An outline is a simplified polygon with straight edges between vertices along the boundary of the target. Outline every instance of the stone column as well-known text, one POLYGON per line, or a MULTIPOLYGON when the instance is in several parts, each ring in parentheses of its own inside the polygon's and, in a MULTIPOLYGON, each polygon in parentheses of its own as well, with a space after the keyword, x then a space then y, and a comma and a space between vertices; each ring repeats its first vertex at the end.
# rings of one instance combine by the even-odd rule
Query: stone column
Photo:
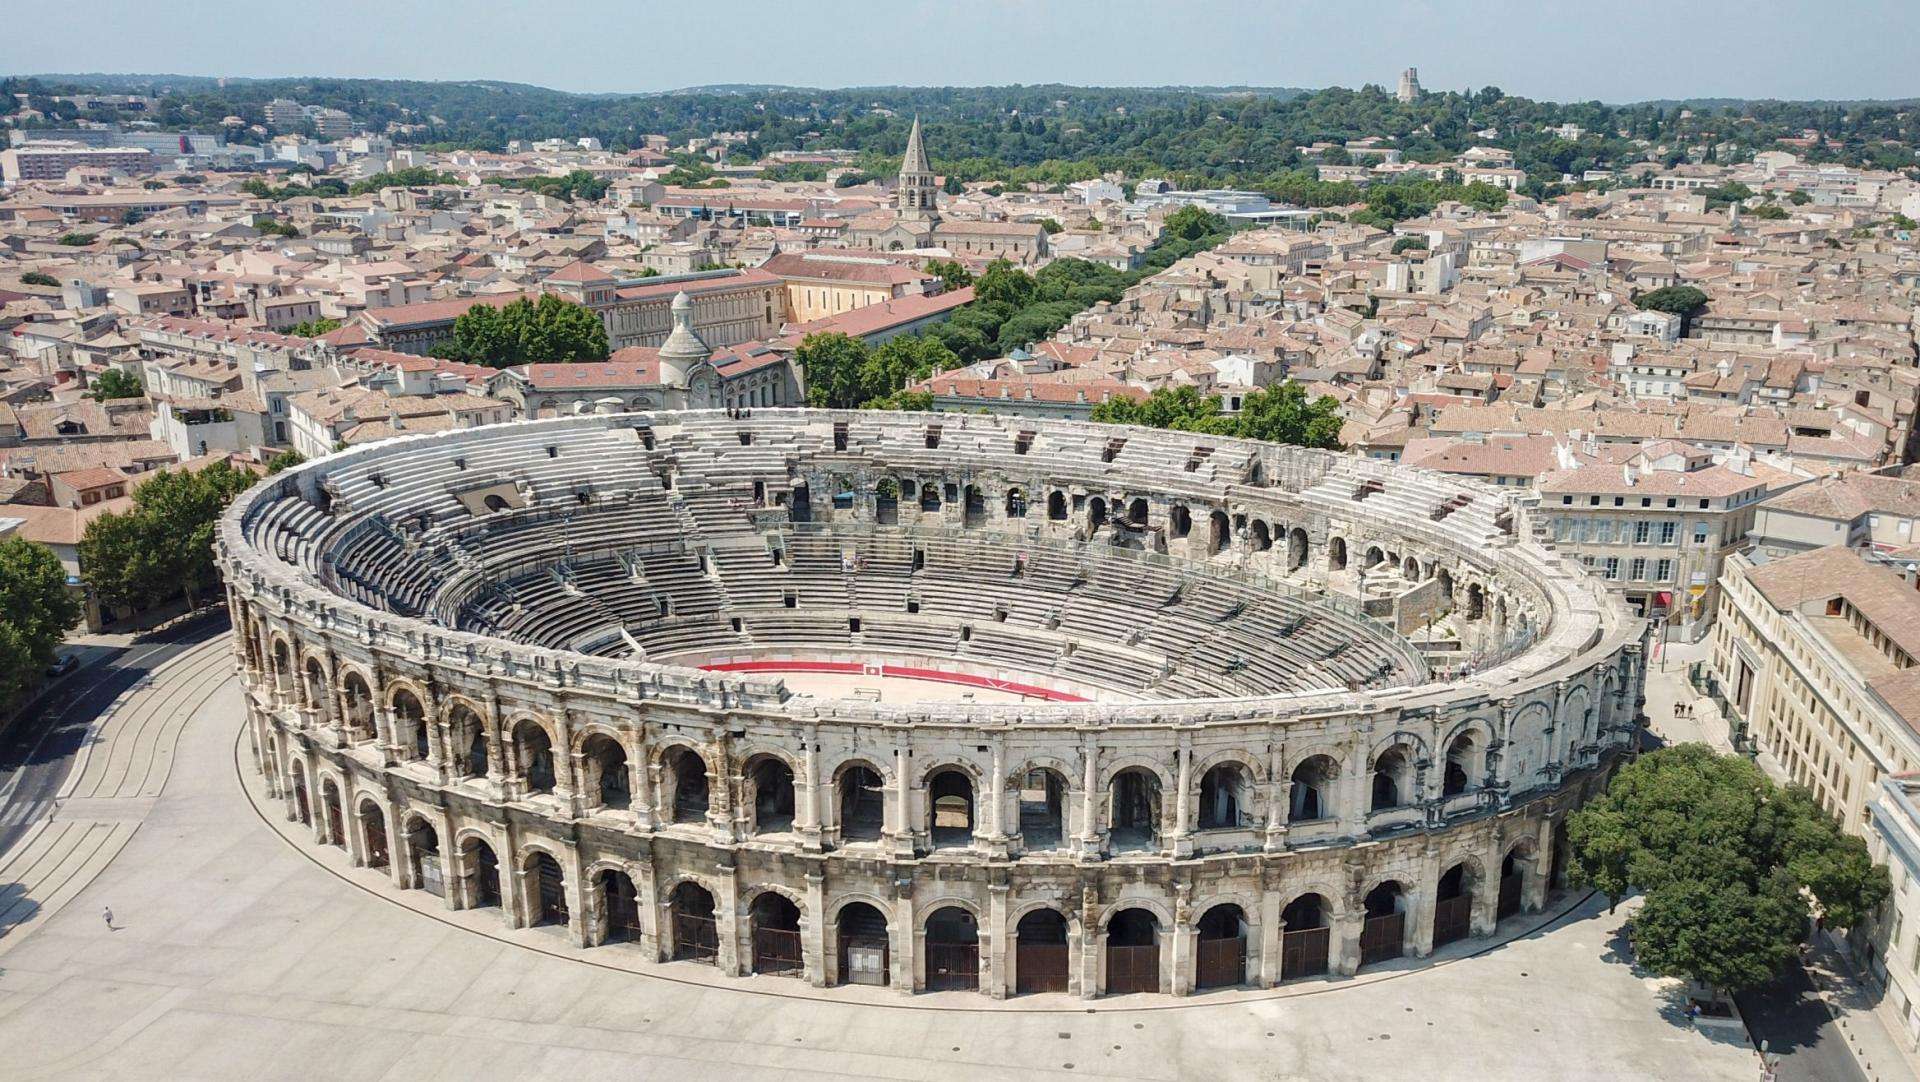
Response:
POLYGON ((889 920, 890 962, 890 983, 892 987, 910 992, 916 989, 916 932, 910 892, 906 886, 896 884, 896 891, 889 920))
POLYGON ((1192 993, 1195 980, 1194 968, 1197 955, 1197 930, 1193 926, 1193 916, 1191 908, 1191 887, 1185 883, 1177 883, 1175 887, 1172 906, 1173 923, 1168 932, 1168 943, 1162 951, 1163 964, 1168 971, 1161 980, 1162 989, 1176 995, 1188 995, 1192 993))
POLYGON ((1330 968, 1337 974, 1350 976, 1357 972, 1360 964, 1361 948, 1361 936, 1364 930, 1365 914, 1364 904, 1349 906, 1347 912, 1333 921, 1333 955, 1330 968))
POLYGON ((577 845, 568 845, 565 850, 565 892, 568 904, 568 934, 573 943, 583 949, 595 945, 600 924, 597 899, 587 880, 582 856, 577 845))
POLYGON ((730 866, 720 869, 716 905, 717 928, 719 945, 717 963, 721 972, 733 976, 745 975, 747 967, 740 950, 742 922, 739 918, 739 897, 737 868, 730 866))
POLYGON ((1080 855, 1086 858, 1097 857, 1100 850, 1097 806, 1098 778, 1098 749, 1089 733, 1082 746, 1083 766, 1082 796, 1079 832, 1075 839, 1080 855))
POLYGON ((980 989, 992 998, 1003 999, 1009 994, 1008 965, 1009 942, 1012 933, 1008 927, 1010 884, 1003 882, 989 883, 989 902, 986 926, 980 930, 983 936, 980 953, 980 989))
POLYGON ((991 737, 990 777, 981 798, 985 806, 975 833, 974 844, 987 850, 996 856, 1005 856, 1009 850, 1009 839, 1004 827, 1004 808, 1005 796, 1004 777, 1006 769, 1004 734, 996 732, 991 737))
POLYGON ((912 785, 909 777, 910 761, 906 747, 896 746, 894 753, 894 784, 893 799, 890 803, 892 815, 891 825, 883 828, 890 846, 898 855, 911 855, 914 848, 914 836, 917 832, 911 820, 911 795, 912 785))
POLYGON ((802 920, 803 975, 808 984, 823 988, 829 983, 827 961, 829 956, 824 875, 818 871, 807 871, 806 876, 806 910, 802 920))
POLYGON ((1286 847, 1287 813, 1290 803, 1291 780, 1283 774, 1284 764, 1284 753, 1280 744, 1269 745, 1268 761, 1267 812, 1263 846, 1266 852, 1282 851, 1286 847))
POLYGON ((651 773, 647 765, 648 756, 644 725, 628 737, 626 746, 630 793, 629 806, 637 829, 645 831, 654 828, 654 798, 651 773))
POLYGON ((512 735, 505 730, 497 688, 490 683, 487 698, 487 717, 482 719, 482 724, 487 730, 487 753, 489 777, 505 790, 508 774, 505 748, 512 735))
POLYGON ((1284 930, 1281 917, 1282 903, 1280 892, 1274 885, 1268 884, 1262 892, 1259 917, 1259 969, 1256 982, 1262 987, 1270 987, 1280 982, 1281 937, 1284 930))
POLYGON ((1190 856, 1192 851, 1192 799, 1190 793, 1192 786, 1193 757, 1190 733, 1182 732, 1178 739, 1176 782, 1176 798, 1172 803, 1174 820, 1166 847, 1171 849, 1176 857, 1190 856))
POLYGON ((1534 856, 1524 862, 1525 875, 1523 880, 1522 907, 1523 912, 1537 912, 1545 907, 1550 887, 1548 880, 1548 869, 1552 864, 1554 820, 1550 817, 1541 818, 1535 829, 1534 856))
POLYGON ((817 751, 818 743, 818 727, 810 727, 803 735, 804 745, 799 776, 796 780, 795 829, 806 849, 818 851, 822 845, 817 751))
POLYGON ((728 740, 723 731, 715 736, 707 757, 709 803, 707 813, 708 825, 716 834, 729 841, 736 840, 733 814, 735 773, 728 740))

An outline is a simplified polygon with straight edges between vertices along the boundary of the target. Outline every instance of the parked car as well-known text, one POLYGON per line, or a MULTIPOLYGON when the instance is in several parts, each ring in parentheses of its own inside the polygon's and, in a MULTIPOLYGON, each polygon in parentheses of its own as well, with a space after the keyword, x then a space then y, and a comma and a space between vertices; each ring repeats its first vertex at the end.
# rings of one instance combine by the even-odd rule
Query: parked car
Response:
POLYGON ((45 673, 48 678, 59 678, 72 672, 79 667, 79 658, 74 654, 57 655, 55 661, 47 667, 45 673))

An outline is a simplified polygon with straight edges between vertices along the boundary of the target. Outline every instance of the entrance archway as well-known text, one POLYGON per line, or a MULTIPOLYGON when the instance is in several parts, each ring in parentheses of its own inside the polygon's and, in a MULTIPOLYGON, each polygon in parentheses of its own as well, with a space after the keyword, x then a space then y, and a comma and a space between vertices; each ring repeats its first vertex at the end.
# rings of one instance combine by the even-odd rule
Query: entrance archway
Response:
POLYGON ((1195 987, 1201 989, 1237 986, 1246 983, 1248 928, 1245 912, 1237 904, 1223 903, 1208 909, 1196 926, 1197 933, 1195 987))
POLYGON ((1129 768, 1118 773, 1113 779, 1111 791, 1112 809, 1111 846, 1115 851, 1157 848, 1161 810, 1159 778, 1142 768, 1129 768))
POLYGON ((338 789, 331 777, 322 781, 322 809, 328 844, 345 847, 344 817, 338 789))
POLYGON ((1296 766, 1291 776, 1288 819, 1290 823, 1307 822, 1330 817, 1334 814, 1330 801, 1339 772, 1337 763, 1327 755, 1312 755, 1296 766))
POLYGON ((567 924, 570 916, 566 898, 564 873, 556 860, 546 852, 536 851, 529 857, 526 865, 531 893, 531 923, 535 926, 567 924))
POLYGON ((752 763, 747 772, 752 788, 753 827, 754 833, 782 833, 792 829, 795 815, 795 792, 793 771, 785 762, 769 755, 752 763))
POLYGON ((867 841, 879 839, 883 835, 885 819, 883 783, 879 773, 864 764, 853 764, 842 769, 838 782, 840 833, 842 841, 867 841))
POLYGON ((949 990, 978 990, 979 984, 978 926, 974 916, 962 907, 948 906, 935 911, 927 920, 925 928, 925 985, 928 991, 949 990))
POLYGON ((1067 786, 1064 777, 1056 771, 1044 767, 1027 770, 1017 793, 1019 829, 1024 847, 1029 850, 1047 850, 1059 848, 1065 840, 1065 797, 1067 786))
POLYGON ((778 892, 767 890, 755 898, 749 910, 750 934, 752 938, 751 967, 754 974, 797 975, 803 968, 798 906, 778 892))
POLYGON ((497 857, 489 844, 476 838, 469 838, 462 844, 462 863, 468 878, 468 900, 471 907, 497 906, 501 904, 501 889, 497 857))
POLYGON ((1436 948, 1467 937, 1471 932, 1471 915, 1474 878, 1466 863, 1453 865, 1439 879, 1435 897, 1434 922, 1434 944, 1436 948))
POLYGON ((669 898, 672 933, 672 958, 713 964, 718 957, 718 936, 713 895, 695 882, 687 881, 675 887, 669 898))
POLYGON ((303 766, 297 761, 291 765, 293 800, 298 821, 303 825, 311 826, 312 821, 303 766))
POLYGON ((974 830, 974 789, 971 779, 963 772, 954 768, 937 771, 929 780, 928 790, 931 840, 936 848, 963 847, 971 844, 974 830))
POLYGON ((601 904, 601 942, 637 942, 642 934, 637 890, 630 876, 618 870, 607 869, 600 872, 596 878, 596 886, 601 904))
POLYGON ((384 816, 379 807, 370 800, 362 803, 359 809, 366 855, 365 866, 373 868, 385 868, 389 866, 388 840, 384 816))
POLYGON ((627 752, 616 740, 604 734, 597 733, 587 738, 582 747, 583 786, 601 809, 626 810, 631 806, 630 785, 627 752))
POLYGON ((673 823, 698 823, 706 821, 710 804, 708 770, 705 761, 691 749, 680 747, 667 752, 668 773, 672 783, 672 790, 668 803, 673 823))
POLYGON ((1402 958, 1405 949, 1406 895, 1403 887, 1396 881, 1386 881, 1374 887, 1364 898, 1364 919, 1362 928, 1360 964, 1365 965, 1402 958))
POLYGON ((1524 879, 1524 856, 1519 846, 1506 853, 1501 866, 1496 909, 1496 922, 1518 915, 1521 911, 1524 879))
POLYGON ((1159 991, 1159 959, 1158 920, 1151 912, 1136 907, 1119 911, 1108 921, 1106 955, 1106 993, 1115 995, 1145 992, 1150 993, 1159 991))
POLYGON ((1065 992, 1069 990, 1069 957, 1068 922, 1062 914, 1052 909, 1037 909, 1023 916, 1016 926, 1015 945, 1016 994, 1047 992, 1065 992))
POLYGON ((890 943, 886 918, 873 906, 863 902, 851 902, 841 907, 835 921, 838 960, 837 983, 885 986, 890 983, 890 943))
POLYGON ((1216 765, 1207 770, 1201 779, 1198 824, 1200 830, 1238 829, 1246 825, 1252 793, 1248 772, 1242 763, 1229 762, 1216 765))
POLYGON ((1293 900, 1282 910, 1281 980, 1324 974, 1328 971, 1331 933, 1325 899, 1317 893, 1307 893, 1293 900))
POLYGON ((555 785, 555 774, 551 740, 545 729, 531 720, 524 720, 513 730, 516 759, 521 780, 530 793, 551 793, 555 785))
POLYGON ((406 833, 411 879, 414 886, 436 895, 445 895, 444 875, 437 831, 426 819, 417 816, 408 821, 406 833))

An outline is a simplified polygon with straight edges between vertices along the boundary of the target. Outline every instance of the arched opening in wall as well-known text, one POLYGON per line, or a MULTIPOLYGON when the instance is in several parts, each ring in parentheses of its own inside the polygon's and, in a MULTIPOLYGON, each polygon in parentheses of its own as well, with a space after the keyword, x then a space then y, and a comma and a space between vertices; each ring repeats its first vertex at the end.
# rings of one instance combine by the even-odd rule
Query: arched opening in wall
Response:
POLYGON ((793 902, 777 892, 766 890, 756 897, 749 908, 750 933, 752 940, 751 969, 754 973, 772 975, 798 975, 803 967, 799 921, 801 913, 793 902))
POLYGON ((1200 830, 1238 829, 1246 825, 1252 797, 1252 787, 1249 774, 1242 763, 1229 762, 1216 765, 1207 770, 1201 778, 1198 817, 1200 830))
POLYGON ((1449 797, 1463 794, 1475 785, 1475 773, 1478 767, 1477 740, 1472 732, 1458 734, 1450 743, 1447 751, 1443 777, 1442 796, 1449 797))
POLYGON ((1401 569, 1403 577, 1410 582, 1419 582, 1421 567, 1416 557, 1408 555, 1402 562, 1401 569))
POLYGON ((586 791, 601 808, 624 810, 631 806, 631 795, 628 757, 625 749, 611 736, 597 732, 584 741, 582 747, 582 763, 586 776, 583 780, 586 791))
POLYGON ((1331 571, 1344 571, 1347 566, 1347 546, 1345 540, 1339 537, 1331 537, 1328 541, 1328 564, 1331 571))
POLYGON ((1231 540, 1231 531, 1228 517, 1224 511, 1212 511, 1209 516, 1208 554, 1218 554, 1227 550, 1231 540))
POLYGON ((1331 928, 1326 900, 1316 892, 1298 896, 1282 910, 1281 980, 1326 974, 1329 968, 1331 928))
POLYGON ((363 837, 366 866, 372 868, 384 868, 389 866, 389 849, 385 818, 379 807, 369 799, 359 805, 359 815, 363 837))
POLYGON ((1466 608, 1465 617, 1470 620, 1477 620, 1483 618, 1485 609, 1485 594, 1479 583, 1472 583, 1467 586, 1466 597, 1466 608))
POLYGON ((919 494, 919 506, 922 512, 936 512, 940 510, 942 505, 939 483, 927 482, 920 485, 919 494))
POLYGON ((1005 514, 1008 519, 1020 519, 1025 518, 1028 510, 1026 496, 1020 488, 1015 487, 1007 490, 1005 505, 1005 514))
POLYGON ((470 837, 461 846, 463 868, 468 879, 468 898, 472 907, 499 906, 502 896, 497 858, 491 846, 484 841, 470 837))
POLYGON ((1192 523, 1190 510, 1184 505, 1175 503, 1169 511, 1168 522, 1170 535, 1174 538, 1184 538, 1190 535, 1192 523))
POLYGON ((308 658, 303 669, 307 705, 314 710, 316 720, 325 721, 329 713, 326 704, 328 683, 324 669, 316 658, 308 658))
POLYGON ((323 823, 329 844, 345 848, 346 843, 342 805, 338 788, 330 777, 322 780, 322 805, 323 823))
POLYGON ((301 825, 308 828, 313 824, 313 812, 307 808, 307 771, 300 764, 300 760, 295 760, 289 772, 294 776, 294 814, 299 816, 301 825))
POLYGON ((1503 859, 1498 884, 1496 911, 1496 922, 1518 915, 1522 907, 1522 897, 1524 860, 1526 855, 1522 852, 1523 844, 1510 850, 1503 859))
POLYGON ((1443 567, 1438 570, 1435 575, 1439 582, 1439 589, 1442 600, 1446 606, 1451 607, 1454 601, 1454 581, 1450 571, 1443 567))
POLYGON ((1161 810, 1161 791, 1158 777, 1145 769, 1135 767, 1123 770, 1114 777, 1109 791, 1110 811, 1110 847, 1116 851, 1158 848, 1161 810))
POLYGON ((1143 498, 1136 498, 1128 505, 1127 518, 1130 523, 1137 527, 1142 528, 1146 527, 1149 517, 1149 502, 1143 498))
POLYGON ((521 780, 529 792, 551 793, 555 786, 555 767, 550 737, 542 726, 530 719, 519 722, 514 731, 515 751, 521 780))
POLYGON ((789 517, 791 521, 801 523, 812 522, 810 488, 805 480, 794 482, 790 490, 789 505, 789 517))
POLYGON ((977 990, 979 986, 978 923, 971 913, 957 906, 947 906, 937 910, 928 917, 925 927, 925 985, 928 991, 951 990, 977 990))
POLYGON ((1496 595, 1494 599, 1494 621, 1496 628, 1504 630, 1508 622, 1508 609, 1505 597, 1496 595))
POLYGON ((877 523, 883 525, 897 524, 898 519, 898 508, 900 493, 899 486, 890 478, 883 478, 875 486, 875 515, 877 523))
POLYGON ((373 697, 364 678, 357 672, 349 671, 342 682, 345 716, 344 722, 350 739, 354 741, 375 740, 377 733, 374 717, 373 697))
POLYGON ((437 832, 430 822, 416 815, 407 823, 408 854, 413 883, 419 888, 436 895, 445 896, 444 869, 437 832))
POLYGON ((284 641, 277 640, 272 644, 271 654, 273 671, 278 676, 288 678, 292 676, 290 649, 284 641))
POLYGON ((712 964, 718 956, 718 934, 713 895, 703 887, 689 880, 676 886, 668 898, 672 933, 671 959, 694 961, 712 964))
POLYGON ((698 823, 706 821, 710 806, 709 776, 706 764, 702 757, 687 747, 672 748, 666 755, 667 776, 673 790, 668 796, 667 804, 671 811, 672 821, 676 823, 698 823))
POLYGON ((394 741, 401 758, 414 761, 425 761, 429 756, 429 739, 428 728, 425 722, 425 712, 419 700, 410 690, 402 689, 395 693, 391 702, 394 731, 394 741))
POLYGON ((986 519, 986 506, 984 496, 976 486, 968 485, 965 490, 963 504, 963 524, 970 527, 982 524, 986 519))
POLYGON ((1067 502, 1064 493, 1057 489, 1049 493, 1047 500, 1047 518, 1052 521, 1064 521, 1067 517, 1067 502))
POLYGON ((463 704, 455 704, 450 713, 450 724, 456 767, 464 778, 485 778, 488 773, 488 749, 485 728, 478 715, 463 704))
POLYGON ((840 820, 840 834, 843 841, 867 841, 879 839, 884 831, 884 790, 882 780, 876 771, 862 763, 843 768, 838 779, 838 805, 840 820))
POLYGON ((1270 529, 1266 522, 1259 520, 1254 520, 1249 526, 1251 543, 1254 551, 1262 552, 1269 551, 1272 546, 1272 537, 1270 529))
POLYGON ((874 906, 863 902, 851 902, 841 907, 836 918, 838 963, 836 983, 887 986, 890 982, 890 943, 887 920, 874 906))
POLYGON ((483 505, 488 512, 502 512, 510 509, 512 505, 501 494, 491 493, 483 497, 483 505))
POLYGON ((1288 531, 1287 536, 1288 547, 1286 564, 1288 571, 1297 570, 1306 564, 1308 557, 1309 543, 1306 531, 1301 528, 1295 528, 1288 531))
POLYGON ((1015 994, 1069 991, 1069 927, 1066 918, 1056 910, 1043 908, 1027 913, 1018 921, 1015 931, 1015 994))
POLYGON ((1365 551, 1362 565, 1363 569, 1371 569, 1384 562, 1386 558, 1384 551, 1377 545, 1367 547, 1365 551))
POLYGON ((1314 755, 1300 762, 1291 774, 1288 818, 1290 823, 1308 822, 1331 817, 1333 813, 1331 801, 1334 783, 1339 775, 1338 764, 1327 755, 1314 755))
POLYGON ((1097 529, 1106 524, 1107 520, 1107 501, 1102 497, 1096 496, 1089 499, 1087 503, 1088 529, 1097 529))
POLYGON ((1397 745, 1384 750, 1376 758, 1372 768, 1370 810, 1376 812, 1401 806, 1408 798, 1411 769, 1411 757, 1404 747, 1397 745))
POLYGON ((570 920, 565 890, 565 879, 561 867, 551 855, 535 850, 527 860, 526 868, 531 889, 532 926, 565 925, 570 920))
POLYGON ((754 761, 749 765, 747 776, 752 787, 753 829, 755 833, 783 833, 792 830, 795 816, 795 782, 793 770, 782 760, 773 756, 765 756, 754 761))
POLYGON ((1473 884, 1471 872, 1465 863, 1453 865, 1443 873, 1438 882, 1434 913, 1434 944, 1436 948, 1467 937, 1470 933, 1473 884))
POLYGON ((1237 986, 1246 983, 1248 924, 1245 913, 1238 904, 1224 903, 1209 908, 1197 923, 1195 988, 1206 989, 1237 986))
POLYGON ((1390 880, 1376 886, 1365 896, 1361 943, 1361 966, 1397 959, 1404 955, 1406 930, 1406 892, 1400 883, 1390 880))
POLYGON ((928 794, 931 838, 935 848, 970 846, 974 829, 974 787, 972 781, 963 771, 943 768, 928 779, 928 794))
POLYGON ((1026 771, 1018 788, 1017 796, 1019 829, 1024 847, 1030 850, 1048 850, 1060 848, 1065 840, 1065 802, 1067 787, 1064 777, 1056 771, 1044 768, 1033 768, 1026 771))
POLYGON ((1157 917, 1145 909, 1127 908, 1114 914, 1107 924, 1106 969, 1105 993, 1110 994, 1154 993, 1159 990, 1159 950, 1157 917))
POLYGON ((595 888, 599 894, 601 914, 600 942, 638 942, 642 935, 637 890, 632 880, 625 872, 606 868, 595 877, 595 888))

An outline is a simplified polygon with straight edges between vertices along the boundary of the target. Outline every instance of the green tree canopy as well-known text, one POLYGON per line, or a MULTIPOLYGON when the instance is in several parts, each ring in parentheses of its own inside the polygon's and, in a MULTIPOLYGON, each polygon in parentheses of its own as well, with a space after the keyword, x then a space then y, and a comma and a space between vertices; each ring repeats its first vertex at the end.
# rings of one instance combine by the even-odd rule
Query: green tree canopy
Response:
POLYGON ((317 337, 330 333, 344 325, 342 321, 329 317, 323 317, 313 320, 301 322, 288 329, 286 333, 293 336, 308 337, 317 337))
POLYGON ((1764 982, 1795 949, 1816 903, 1829 925, 1852 928, 1891 890, 1884 868, 1873 865, 1862 840, 1846 834, 1804 788, 1780 788, 1752 762, 1690 743, 1647 754, 1617 773, 1605 794, 1570 817, 1568 828, 1575 877, 1600 889, 1616 902, 1637 889, 1647 897, 1628 930, 1641 961, 1663 975, 1687 977, 1733 991, 1764 982))
POLYGON ((972 273, 963 265, 957 261, 947 260, 930 260, 922 267, 926 272, 940 277, 947 289, 959 289, 972 284, 974 280, 972 273))
POLYGON ((0 702, 12 703, 53 658, 55 649, 67 631, 79 623, 82 608, 66 583, 66 572, 57 556, 46 546, 15 536, 0 542, 0 702))
POLYGON ((1707 305, 1709 298, 1707 294, 1696 287, 1675 285, 1663 287, 1634 295, 1633 302, 1639 309, 1664 312, 1679 315, 1682 321, 1681 333, 1685 334, 1694 316, 1707 305))
POLYGON ((303 464, 306 460, 306 456, 295 450, 286 450, 276 454, 266 461, 268 475, 276 474, 303 464))
POLYGON ((51 275, 37 270, 31 270, 21 274, 21 281, 25 284, 36 285, 48 287, 59 287, 59 281, 51 275))
POLYGON ((191 605, 218 581, 213 556, 213 532, 219 516, 232 499, 255 481, 254 474, 219 461, 198 471, 162 471, 135 489, 132 510, 102 515, 90 522, 78 547, 84 576, 102 602, 118 608, 143 608, 184 593, 191 605))
POLYGON ((477 302, 455 320, 453 341, 436 352, 454 359, 501 369, 529 363, 547 363, 605 359, 610 351, 605 326, 600 317, 585 307, 552 294, 543 294, 537 302, 522 297, 501 307, 477 302))
POLYGON ((1092 421, 1199 432, 1310 447, 1337 449, 1341 420, 1337 401, 1328 396, 1308 401, 1304 386, 1290 381, 1252 392, 1242 399, 1242 411, 1235 416, 1221 413, 1219 397, 1204 395, 1190 385, 1156 390, 1140 401, 1113 397, 1092 409, 1092 421))
POLYGON ((853 408, 870 396, 864 393, 862 373, 868 362, 868 350, 864 342, 840 332, 808 334, 795 350, 794 359, 805 378, 807 400, 810 405, 834 408, 853 408))
POLYGON ((119 368, 109 368, 90 382, 87 395, 97 401, 141 397, 145 393, 142 383, 138 378, 119 368))

